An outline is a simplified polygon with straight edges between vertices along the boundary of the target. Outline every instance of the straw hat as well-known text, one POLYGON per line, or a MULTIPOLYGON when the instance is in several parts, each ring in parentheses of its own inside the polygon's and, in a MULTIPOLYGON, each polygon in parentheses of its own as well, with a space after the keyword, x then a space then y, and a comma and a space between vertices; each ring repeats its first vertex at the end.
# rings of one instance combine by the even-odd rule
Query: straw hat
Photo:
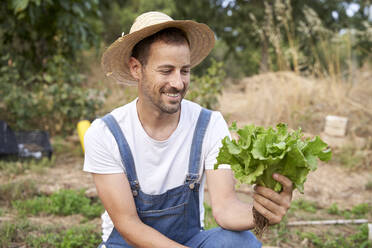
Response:
POLYGON ((147 12, 137 17, 130 30, 130 33, 119 38, 112 44, 107 49, 103 54, 101 63, 106 76, 112 77, 117 81, 129 85, 136 85, 137 83, 135 79, 131 76, 129 66, 129 60, 134 46, 143 39, 165 28, 174 27, 183 30, 186 34, 190 44, 190 59, 191 67, 193 67, 200 63, 210 52, 214 46, 215 39, 213 31, 206 25, 189 20, 174 20, 166 14, 159 12, 147 12))

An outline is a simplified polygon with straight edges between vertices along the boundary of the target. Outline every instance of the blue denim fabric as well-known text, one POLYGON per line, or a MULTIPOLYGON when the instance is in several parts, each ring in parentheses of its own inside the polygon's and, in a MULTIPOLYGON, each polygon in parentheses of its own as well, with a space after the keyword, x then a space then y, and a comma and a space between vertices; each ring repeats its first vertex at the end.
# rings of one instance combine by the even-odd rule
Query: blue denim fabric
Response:
MULTIPOLYGON (((154 195, 150 195, 142 192, 137 177, 133 157, 130 149, 125 137, 113 116, 109 114, 102 118, 112 133, 118 145, 122 160, 133 195, 138 215, 143 222, 157 230, 169 238, 179 243, 192 247, 260 247, 260 243, 255 238, 253 234, 249 232, 233 232, 218 228, 206 231, 203 231, 200 224, 199 193, 200 184, 199 171, 201 159, 201 153, 204 136, 211 116, 211 111, 206 109, 202 109, 193 135, 193 139, 190 154, 189 170, 183 185, 173 188, 162 194, 154 195), (253 246, 245 246, 248 244, 253 246)), ((102 242, 99 247, 104 245, 108 248, 131 247, 114 227, 113 230, 106 242, 102 242)))
POLYGON ((194 248, 260 248, 262 245, 257 239, 254 234, 249 231, 232 231, 224 229, 219 227, 215 228, 209 230, 203 231, 196 235, 190 240, 183 245, 194 248))

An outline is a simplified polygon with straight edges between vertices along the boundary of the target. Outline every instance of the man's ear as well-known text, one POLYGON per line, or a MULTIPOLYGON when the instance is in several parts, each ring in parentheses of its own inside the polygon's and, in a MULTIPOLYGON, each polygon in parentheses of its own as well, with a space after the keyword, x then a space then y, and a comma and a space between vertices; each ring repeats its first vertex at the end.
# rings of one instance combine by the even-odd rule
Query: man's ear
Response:
POLYGON ((129 64, 130 74, 131 72, 132 77, 139 81, 140 80, 142 79, 142 66, 140 62, 136 58, 132 57, 130 57, 129 64))

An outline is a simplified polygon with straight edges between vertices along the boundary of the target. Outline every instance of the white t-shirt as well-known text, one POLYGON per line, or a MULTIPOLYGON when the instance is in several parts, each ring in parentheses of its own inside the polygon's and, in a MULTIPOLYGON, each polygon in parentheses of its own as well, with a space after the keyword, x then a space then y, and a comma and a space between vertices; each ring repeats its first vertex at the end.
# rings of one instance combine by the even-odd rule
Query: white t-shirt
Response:
MULTIPOLYGON (((194 132, 201 108, 198 104, 192 102, 187 100, 182 100, 180 120, 176 129, 167 140, 161 141, 155 140, 148 136, 141 124, 137 115, 136 100, 128 104, 113 110, 111 113, 117 121, 125 136, 132 153, 141 190, 145 193, 150 194, 161 194, 172 188, 179 186, 183 184, 188 171, 190 151, 194 132)), ((108 128, 101 119, 97 119, 92 124, 85 134, 84 142, 85 152, 84 171, 94 173, 102 174, 125 173, 116 141, 108 128)), ((200 209, 200 220, 203 226, 204 216, 203 198, 204 196, 204 184, 205 180, 204 169, 213 169, 221 145, 221 140, 226 136, 230 136, 227 125, 220 112, 213 111, 211 117, 204 139, 202 147, 200 173, 202 175, 201 186, 199 195, 200 209)), ((114 226, 106 210, 102 216, 103 241, 107 240, 114 226)), ((227 165, 222 165, 218 168, 231 168, 227 165)))

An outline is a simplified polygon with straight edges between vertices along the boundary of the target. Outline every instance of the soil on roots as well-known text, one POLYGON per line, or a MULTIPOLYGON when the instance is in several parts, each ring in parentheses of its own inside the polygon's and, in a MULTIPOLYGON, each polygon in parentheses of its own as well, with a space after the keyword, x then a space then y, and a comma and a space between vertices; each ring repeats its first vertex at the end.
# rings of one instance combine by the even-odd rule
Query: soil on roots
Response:
POLYGON ((265 232, 269 225, 269 222, 267 218, 262 215, 253 207, 253 213, 254 221, 255 225, 254 230, 255 233, 258 238, 261 238, 264 232, 265 232))

